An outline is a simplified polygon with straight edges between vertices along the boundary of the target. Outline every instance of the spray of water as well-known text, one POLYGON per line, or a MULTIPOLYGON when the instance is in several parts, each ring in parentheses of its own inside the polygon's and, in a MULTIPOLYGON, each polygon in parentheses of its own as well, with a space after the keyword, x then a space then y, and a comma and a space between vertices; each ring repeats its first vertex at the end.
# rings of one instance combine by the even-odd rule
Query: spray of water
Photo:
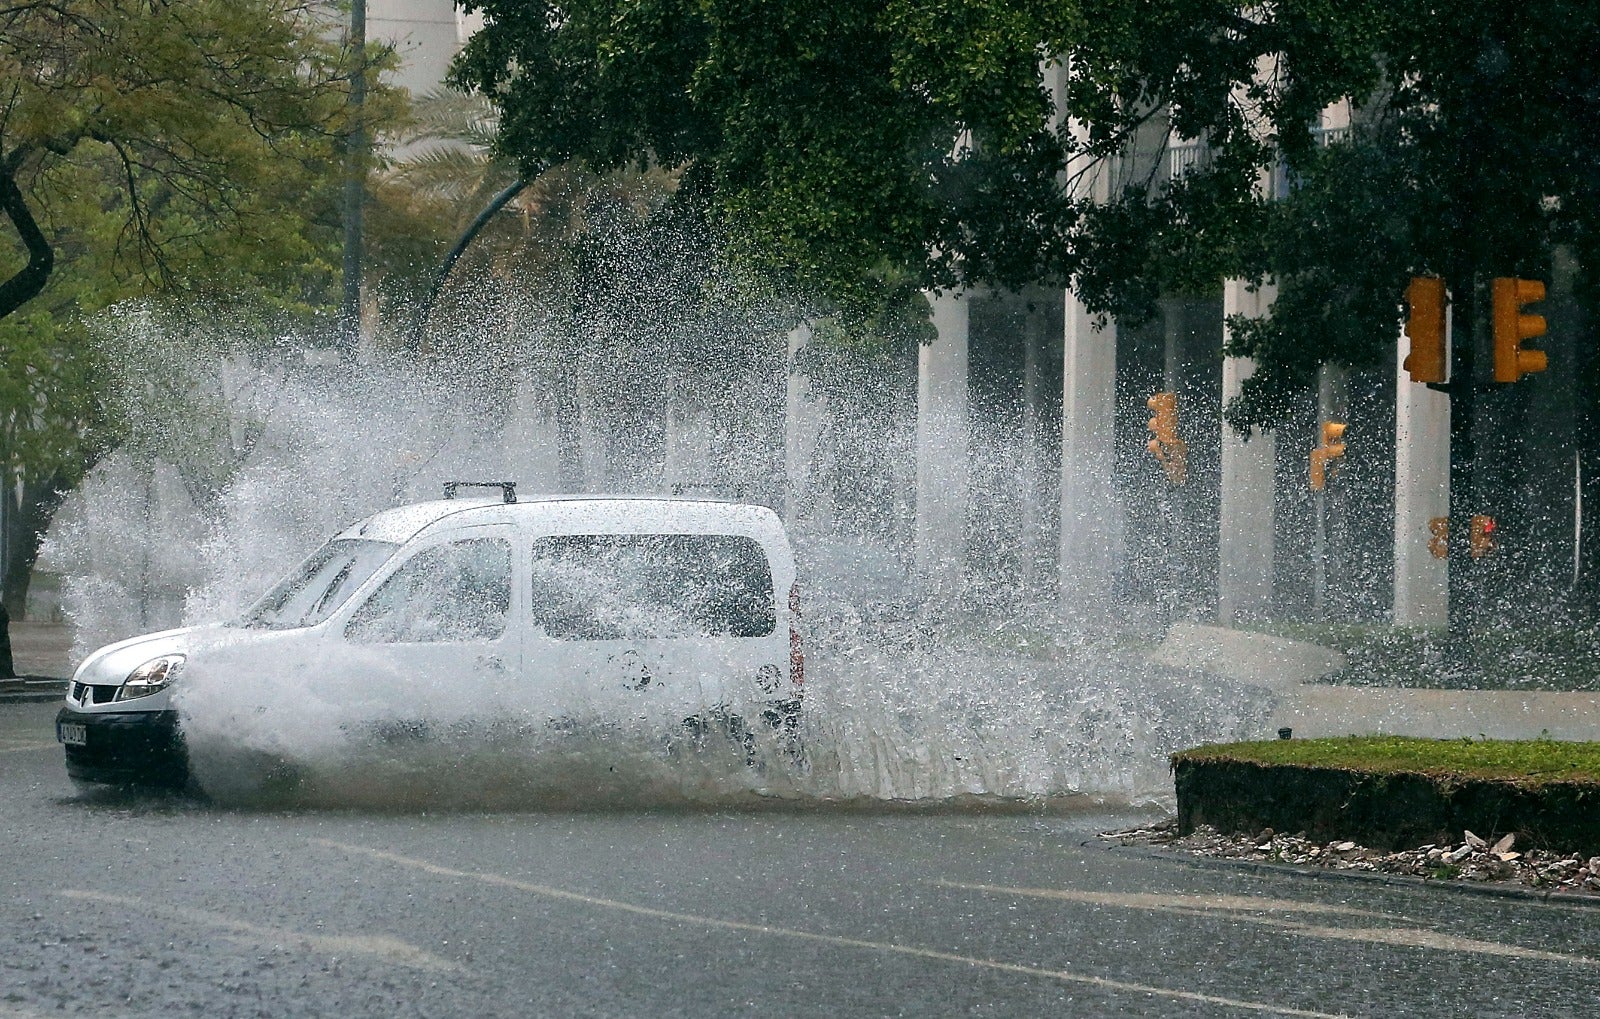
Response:
MULTIPOLYGON (((1171 798, 1165 755, 1186 744, 1259 732, 1272 705, 1265 691, 1146 663, 1137 646, 1116 635, 1063 631, 1048 604, 1010 600, 1002 623, 929 600, 909 581, 902 520, 886 511, 867 538, 823 514, 802 515, 793 527, 804 591, 807 647, 805 715, 796 736, 760 724, 758 707, 705 702, 675 719, 633 715, 602 697, 551 708, 572 674, 557 657, 520 678, 516 697, 468 676, 404 667, 353 645, 301 660, 225 627, 211 632, 219 650, 184 674, 178 696, 198 782, 222 802, 368 805, 381 808, 785 803, 1048 804, 1086 796, 1136 803, 1171 798)), ((619 384, 611 375, 579 385, 580 423, 575 434, 537 365, 501 366, 486 400, 483 367, 372 360, 351 375, 310 364, 291 346, 251 358, 219 353, 163 385, 183 395, 170 413, 210 413, 208 442, 192 442, 197 430, 146 428, 147 440, 112 453, 70 498, 46 544, 44 564, 64 576, 66 609, 78 627, 80 652, 130 633, 229 618, 328 536, 359 517, 389 506, 436 496, 444 478, 515 477, 522 492, 557 491, 571 468, 560 447, 578 438, 585 488, 662 493, 679 483, 772 491, 774 464, 783 464, 783 375, 784 339, 719 363, 709 357, 695 374, 638 375, 636 385, 661 394, 663 435, 642 455, 596 388, 619 384), (755 395, 727 400, 733 384, 755 395)), ((134 354, 187 343, 154 313, 128 311, 114 323, 129 378, 146 382, 159 369, 134 354)), ((885 449, 907 449, 905 407, 896 415, 848 425, 811 413, 809 428, 881 436, 885 449)), ((802 460, 786 489, 816 493, 818 479, 802 460)), ((998 590, 1015 578, 977 578, 998 590)))

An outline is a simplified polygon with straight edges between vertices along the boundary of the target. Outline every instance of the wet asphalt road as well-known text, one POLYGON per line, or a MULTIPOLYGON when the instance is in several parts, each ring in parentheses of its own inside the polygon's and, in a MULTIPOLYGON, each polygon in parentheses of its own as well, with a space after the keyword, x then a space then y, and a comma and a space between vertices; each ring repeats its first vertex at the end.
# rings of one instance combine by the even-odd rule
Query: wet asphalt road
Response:
POLYGON ((331 812, 230 813, 187 801, 74 795, 49 727, 54 705, 0 705, 0 1018, 87 1014, 122 1016, 1108 1016, 1359 1015, 1596 1016, 1600 1006, 1600 910, 1183 865, 1089 843, 1095 831, 1139 819, 1132 815, 841 814, 832 812, 380 815, 331 812))

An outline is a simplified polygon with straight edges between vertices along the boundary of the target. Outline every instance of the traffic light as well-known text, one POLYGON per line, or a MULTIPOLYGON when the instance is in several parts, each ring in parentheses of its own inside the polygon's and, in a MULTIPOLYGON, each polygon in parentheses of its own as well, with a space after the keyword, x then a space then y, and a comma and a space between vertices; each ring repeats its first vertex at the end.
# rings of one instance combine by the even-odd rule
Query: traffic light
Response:
POLYGON ((1470 518, 1470 553, 1472 558, 1479 559, 1494 553, 1498 548, 1495 536, 1496 525, 1493 516, 1477 514, 1470 518))
POLYGON ((1168 391, 1155 393, 1147 401, 1147 405, 1154 413, 1147 426, 1153 436, 1147 444, 1147 448, 1163 468, 1170 483, 1174 485, 1184 485, 1187 477, 1186 455, 1187 445, 1178 435, 1178 423, 1175 392, 1168 391))
POLYGON ((1334 461, 1344 456, 1346 448, 1343 437, 1348 424, 1326 420, 1321 426, 1321 444, 1310 452, 1310 486, 1313 491, 1323 491, 1326 486, 1329 469, 1338 466, 1334 461))
POLYGON ((1435 559, 1446 559, 1448 555, 1448 544, 1449 522, 1448 517, 1434 517, 1429 520, 1428 528, 1430 533, 1428 547, 1431 554, 1435 559))
POLYGON ((1407 289, 1408 317, 1404 328, 1410 343, 1410 351, 1402 364, 1414 383, 1444 383, 1448 375, 1445 323, 1445 282, 1439 277, 1414 277, 1407 289))
POLYGON ((1542 282, 1512 278, 1495 278, 1492 283, 1494 367, 1494 381, 1504 383, 1517 382, 1523 374, 1544 371, 1547 367, 1547 355, 1544 351, 1522 349, 1522 341, 1542 336, 1546 331, 1546 321, 1542 315, 1522 314, 1522 305, 1545 299, 1546 288, 1542 282))

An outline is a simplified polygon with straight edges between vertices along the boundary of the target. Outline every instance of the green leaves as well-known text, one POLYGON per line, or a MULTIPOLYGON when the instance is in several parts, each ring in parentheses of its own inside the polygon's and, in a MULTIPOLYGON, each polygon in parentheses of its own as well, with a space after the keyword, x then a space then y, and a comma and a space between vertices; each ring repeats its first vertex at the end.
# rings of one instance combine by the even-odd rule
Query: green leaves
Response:
POLYGON ((596 0, 532 6, 505 0, 482 0, 487 25, 456 63, 457 80, 495 96, 506 111, 499 148, 529 168, 577 157, 601 169, 635 162, 686 168, 684 196, 709 200, 712 213, 745 260, 834 304, 866 310, 881 297, 873 278, 887 265, 930 286, 985 275, 1019 281, 1047 271, 1060 246, 1049 242, 1071 210, 1055 181, 1065 153, 1054 128, 1042 57, 1069 33, 1076 8, 1056 3, 898 2, 883 4, 653 0, 626 4, 596 0))
POLYGON ((1235 331, 1234 349, 1261 362, 1231 418, 1249 427, 1272 425, 1321 362, 1370 365, 1391 353, 1399 295, 1409 274, 1427 270, 1458 280, 1545 263, 1557 244, 1576 244, 1586 265, 1600 257, 1600 192, 1590 168, 1600 163, 1600 92, 1591 56, 1600 50, 1600 10, 1576 0, 1532 0, 1531 4, 1284 0, 1244 7, 1231 0, 1078 0, 1072 3, 984 0, 810 0, 575 0, 563 3, 474 0, 488 22, 457 63, 458 81, 495 97, 507 112, 497 145, 527 169, 577 157, 601 169, 632 163, 682 168, 682 194, 704 202, 743 258, 856 316, 872 316, 886 271, 921 286, 1073 284, 1093 310, 1137 321, 1162 294, 1213 291, 1226 276, 1278 284, 1279 302, 1268 320, 1235 331), (1354 134, 1335 139, 1316 131, 1327 108, 1353 109, 1354 134), (1172 142, 1204 141, 1206 157, 1177 175, 1168 160, 1172 142), (1095 201, 1082 186, 1097 168, 1112 186, 1095 201))
MULTIPOLYGON (((61 0, 55 3, 18 5, 0 13, 0 68, 9 84, 0 100, 0 170, 15 179, 54 254, 54 272, 32 303, 0 308, 0 474, 73 483, 121 433, 107 406, 103 354, 88 342, 87 323, 105 309, 133 298, 158 296, 179 309, 225 301, 267 332, 312 324, 330 298, 339 253, 335 206, 340 139, 348 124, 347 92, 353 56, 337 44, 324 7, 295 0, 179 0, 136 4, 112 0, 61 0)), ((14 273, 25 258, 10 224, 1 219, 0 274, 14 273)), ((371 116, 392 116, 394 97, 379 87, 366 108, 371 116)), ((368 62, 381 70, 389 59, 374 51, 368 62)))

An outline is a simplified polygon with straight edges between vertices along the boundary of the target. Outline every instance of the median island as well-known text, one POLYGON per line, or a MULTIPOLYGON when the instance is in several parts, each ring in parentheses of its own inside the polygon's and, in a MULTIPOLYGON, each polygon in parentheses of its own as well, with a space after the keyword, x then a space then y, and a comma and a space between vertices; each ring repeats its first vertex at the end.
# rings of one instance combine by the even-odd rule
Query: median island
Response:
POLYGON ((1554 853, 1600 855, 1600 743, 1548 740, 1427 739, 1389 736, 1306 739, 1287 739, 1204 746, 1172 754, 1178 810, 1177 833, 1183 837, 1206 825, 1222 833, 1295 832, 1312 839, 1341 839, 1392 850, 1453 843, 1468 830, 1491 842, 1514 833, 1518 846, 1554 853))

